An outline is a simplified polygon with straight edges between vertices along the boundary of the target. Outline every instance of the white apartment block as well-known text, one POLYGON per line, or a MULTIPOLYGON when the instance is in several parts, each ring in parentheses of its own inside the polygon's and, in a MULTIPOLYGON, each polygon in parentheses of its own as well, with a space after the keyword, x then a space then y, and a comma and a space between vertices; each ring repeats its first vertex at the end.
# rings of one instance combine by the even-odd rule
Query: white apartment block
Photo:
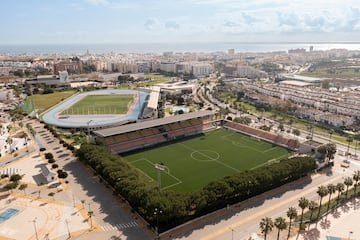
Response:
MULTIPOLYGON (((335 115, 360 118, 360 93, 355 91, 351 92, 334 92, 318 87, 312 87, 308 88, 296 86, 286 86, 279 84, 267 84, 263 85, 253 84, 249 84, 245 87, 260 94, 278 98, 285 101, 289 100, 295 104, 323 112, 328 112, 335 115)), ((335 116, 331 120, 334 125, 339 125, 335 116)), ((345 123, 348 124, 350 120, 345 119, 345 123)), ((308 118, 316 118, 309 115, 308 118)), ((317 121, 323 121, 319 119, 313 119, 317 121)), ((327 119, 323 120, 327 122, 327 119)))
POLYGON ((161 62, 160 65, 160 70, 166 72, 170 72, 175 73, 176 71, 176 63, 172 62, 161 62))

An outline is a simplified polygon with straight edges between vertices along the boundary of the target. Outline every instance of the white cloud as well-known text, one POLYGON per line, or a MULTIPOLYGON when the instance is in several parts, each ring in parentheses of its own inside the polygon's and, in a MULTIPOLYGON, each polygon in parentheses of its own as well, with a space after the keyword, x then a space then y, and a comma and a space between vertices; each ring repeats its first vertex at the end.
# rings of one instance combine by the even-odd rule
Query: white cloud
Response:
POLYGON ((155 18, 149 18, 144 24, 145 28, 149 30, 154 30, 159 28, 160 26, 160 25, 159 21, 155 18))
POLYGON ((107 0, 85 0, 85 2, 86 2, 93 5, 98 6, 103 5, 105 6, 110 4, 111 3, 107 0))
POLYGON ((177 21, 170 20, 168 21, 166 21, 165 24, 165 28, 170 29, 179 29, 180 27, 179 23, 175 22, 177 21))

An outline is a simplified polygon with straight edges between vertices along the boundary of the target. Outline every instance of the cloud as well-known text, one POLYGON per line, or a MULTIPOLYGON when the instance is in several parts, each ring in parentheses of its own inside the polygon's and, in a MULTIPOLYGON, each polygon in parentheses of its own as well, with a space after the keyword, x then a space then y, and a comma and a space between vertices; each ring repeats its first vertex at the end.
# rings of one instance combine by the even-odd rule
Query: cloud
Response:
POLYGON ((223 24, 223 26, 231 28, 232 27, 240 26, 239 25, 239 23, 229 20, 226 20, 223 24))
POLYGON ((111 3, 107 0, 86 0, 84 1, 92 5, 99 6, 101 5, 106 6, 110 4, 111 3))
POLYGON ((149 30, 154 30, 158 28, 159 28, 160 24, 158 20, 154 18, 149 18, 144 24, 145 28, 149 30))
POLYGON ((170 20, 171 21, 166 21, 165 24, 165 28, 170 29, 179 29, 180 27, 180 26, 176 21, 170 20))

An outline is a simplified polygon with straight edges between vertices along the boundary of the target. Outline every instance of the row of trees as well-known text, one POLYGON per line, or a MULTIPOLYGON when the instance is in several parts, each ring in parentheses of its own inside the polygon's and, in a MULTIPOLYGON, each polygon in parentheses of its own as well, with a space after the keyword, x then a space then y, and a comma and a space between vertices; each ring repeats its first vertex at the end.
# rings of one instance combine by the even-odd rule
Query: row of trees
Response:
POLYGON ((125 198, 135 210, 154 226, 157 220, 162 229, 168 228, 182 223, 188 220, 226 206, 226 205, 241 201, 297 179, 310 173, 316 166, 314 159, 309 157, 299 157, 282 160, 269 166, 264 166, 255 170, 246 171, 211 182, 202 189, 198 191, 185 193, 181 192, 161 191, 156 186, 149 183, 147 178, 118 155, 114 155, 109 153, 104 146, 86 144, 82 144, 80 149, 76 153, 79 160, 83 161, 90 165, 106 182, 114 188, 116 192, 125 198), (162 214, 155 217, 154 212, 155 208, 162 210, 162 214))
POLYGON ((331 205, 334 208, 338 207, 341 202, 348 200, 348 195, 349 189, 353 184, 354 188, 353 195, 355 198, 358 195, 357 190, 357 186, 359 185, 360 177, 360 171, 358 170, 354 172, 353 177, 348 177, 344 179, 344 182, 340 182, 336 184, 329 184, 326 186, 322 185, 318 187, 317 193, 319 196, 319 203, 309 200, 302 196, 298 201, 298 206, 301 210, 300 219, 298 217, 298 212, 295 207, 290 207, 286 214, 289 220, 289 224, 284 217, 279 217, 275 219, 275 221, 268 217, 262 218, 259 225, 261 231, 264 235, 265 240, 267 236, 275 227, 277 230, 277 238, 279 240, 280 232, 284 230, 288 227, 288 233, 287 238, 289 238, 291 230, 292 222, 294 219, 299 220, 300 230, 305 228, 304 224, 303 226, 304 216, 308 219, 309 223, 319 220, 323 213, 327 214, 329 212, 331 205), (323 199, 328 195, 328 200, 326 206, 323 205, 323 199), (333 201, 332 198, 337 191, 337 195, 333 201), (308 209, 308 211, 305 215, 305 209, 308 209))

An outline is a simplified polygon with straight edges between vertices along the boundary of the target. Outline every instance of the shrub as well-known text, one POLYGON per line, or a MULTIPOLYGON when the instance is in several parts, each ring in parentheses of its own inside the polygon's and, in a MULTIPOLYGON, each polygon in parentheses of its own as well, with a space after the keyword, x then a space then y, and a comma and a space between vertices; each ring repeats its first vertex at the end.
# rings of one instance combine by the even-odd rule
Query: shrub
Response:
POLYGON ((55 163, 55 159, 50 159, 49 158, 48 163, 51 164, 55 163))

